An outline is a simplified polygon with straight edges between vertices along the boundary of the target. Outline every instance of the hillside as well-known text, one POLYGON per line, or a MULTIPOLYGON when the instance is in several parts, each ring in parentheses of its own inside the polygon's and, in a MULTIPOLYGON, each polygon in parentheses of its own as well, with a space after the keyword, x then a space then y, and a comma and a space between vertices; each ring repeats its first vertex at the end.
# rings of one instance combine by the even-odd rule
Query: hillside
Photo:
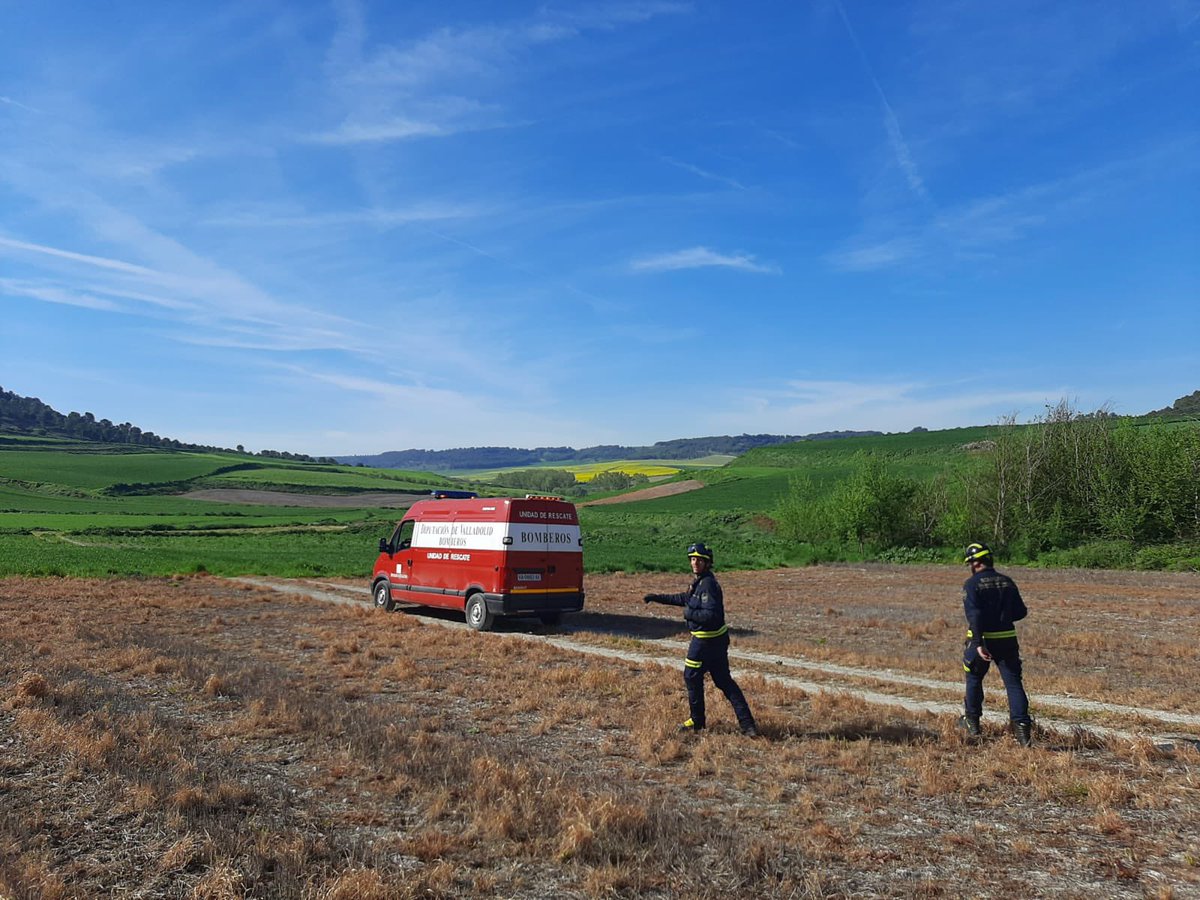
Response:
MULTIPOLYGON (((97 419, 92 412, 81 413, 74 411, 64 415, 37 398, 21 396, 0 387, 0 435, 7 434, 35 437, 61 438, 149 448, 212 452, 243 453, 242 448, 233 449, 187 443, 158 435, 127 422, 115 424, 106 418, 97 419)), ((336 462, 330 458, 316 458, 303 454, 272 450, 264 450, 251 455, 270 458, 329 463, 336 462)))
POLYGON ((1200 389, 1188 395, 1177 399, 1172 406, 1150 412, 1148 416, 1166 417, 1175 416, 1200 416, 1200 389))
POLYGON ((579 449, 568 447, 543 447, 528 449, 505 447, 471 447, 436 451, 415 449, 392 451, 374 455, 340 456, 336 458, 338 463, 383 468, 400 468, 439 472, 468 471, 557 464, 567 465, 624 460, 691 460, 713 455, 735 456, 761 447, 798 442, 881 435, 874 431, 839 431, 800 435, 747 434, 674 439, 644 446, 601 445, 579 449))

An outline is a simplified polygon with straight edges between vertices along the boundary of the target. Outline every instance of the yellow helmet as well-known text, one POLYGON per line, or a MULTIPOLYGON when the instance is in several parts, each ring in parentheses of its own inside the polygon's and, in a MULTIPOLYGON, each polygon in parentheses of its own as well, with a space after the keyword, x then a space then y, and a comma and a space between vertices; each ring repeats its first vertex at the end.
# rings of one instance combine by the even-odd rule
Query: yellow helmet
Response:
POLYGON ((964 562, 969 562, 986 559, 991 557, 991 551, 985 544, 976 542, 971 544, 966 548, 964 562))

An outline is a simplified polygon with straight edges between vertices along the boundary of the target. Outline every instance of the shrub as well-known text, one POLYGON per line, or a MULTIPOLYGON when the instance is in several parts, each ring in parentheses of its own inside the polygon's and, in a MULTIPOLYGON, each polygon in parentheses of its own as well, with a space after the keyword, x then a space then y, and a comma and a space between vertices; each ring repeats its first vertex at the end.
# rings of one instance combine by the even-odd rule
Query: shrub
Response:
POLYGON ((1037 561, 1040 566, 1051 567, 1086 568, 1133 568, 1136 554, 1132 544, 1126 541, 1101 541, 1089 542, 1073 548, 1049 551, 1039 556, 1037 561))

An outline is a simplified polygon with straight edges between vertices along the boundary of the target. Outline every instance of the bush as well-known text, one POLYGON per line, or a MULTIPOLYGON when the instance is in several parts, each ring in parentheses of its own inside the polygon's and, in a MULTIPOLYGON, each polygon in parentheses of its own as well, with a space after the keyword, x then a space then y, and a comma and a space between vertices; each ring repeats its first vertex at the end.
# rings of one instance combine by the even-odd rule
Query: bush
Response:
POLYGON ((831 492, 818 498, 809 476, 800 476, 790 481, 790 488, 774 512, 781 536, 797 541, 853 543, 863 552, 869 546, 883 548, 930 541, 936 530, 936 513, 931 512, 932 504, 941 502, 941 494, 931 488, 927 489, 914 480, 892 474, 885 459, 869 454, 856 454, 854 472, 850 477, 837 483, 831 492))
POLYGON ((587 492, 621 491, 629 489, 635 486, 648 484, 649 480, 645 474, 630 474, 622 471, 612 470, 606 470, 596 474, 587 482, 585 488, 587 492))
POLYGON ((529 468, 517 471, 502 473, 495 478, 495 483, 502 486, 549 494, 574 494, 579 493, 575 477, 571 472, 559 469, 529 468))
POLYGON ((1144 547, 1137 551, 1133 567, 1144 570, 1200 571, 1200 547, 1193 545, 1157 545, 1144 547))
POLYGON ((1073 548, 1049 551, 1040 555, 1037 559, 1038 566, 1053 568, 1061 567, 1072 568, 1133 568, 1137 555, 1131 543, 1126 541, 1092 541, 1073 548))

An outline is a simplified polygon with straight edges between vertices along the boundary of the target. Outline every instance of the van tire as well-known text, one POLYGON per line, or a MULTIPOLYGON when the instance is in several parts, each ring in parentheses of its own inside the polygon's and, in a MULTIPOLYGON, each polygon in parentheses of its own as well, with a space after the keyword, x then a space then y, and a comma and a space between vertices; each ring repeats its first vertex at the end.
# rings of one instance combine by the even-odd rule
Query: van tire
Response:
POLYGON ((392 612, 395 608, 395 603, 391 595, 390 583, 386 580, 381 580, 375 584, 373 591, 375 606, 387 612, 392 612))
POLYGON ((467 598, 464 611, 466 623, 471 629, 478 631, 487 631, 491 629, 496 617, 488 611, 485 601, 481 593, 473 593, 467 598))

